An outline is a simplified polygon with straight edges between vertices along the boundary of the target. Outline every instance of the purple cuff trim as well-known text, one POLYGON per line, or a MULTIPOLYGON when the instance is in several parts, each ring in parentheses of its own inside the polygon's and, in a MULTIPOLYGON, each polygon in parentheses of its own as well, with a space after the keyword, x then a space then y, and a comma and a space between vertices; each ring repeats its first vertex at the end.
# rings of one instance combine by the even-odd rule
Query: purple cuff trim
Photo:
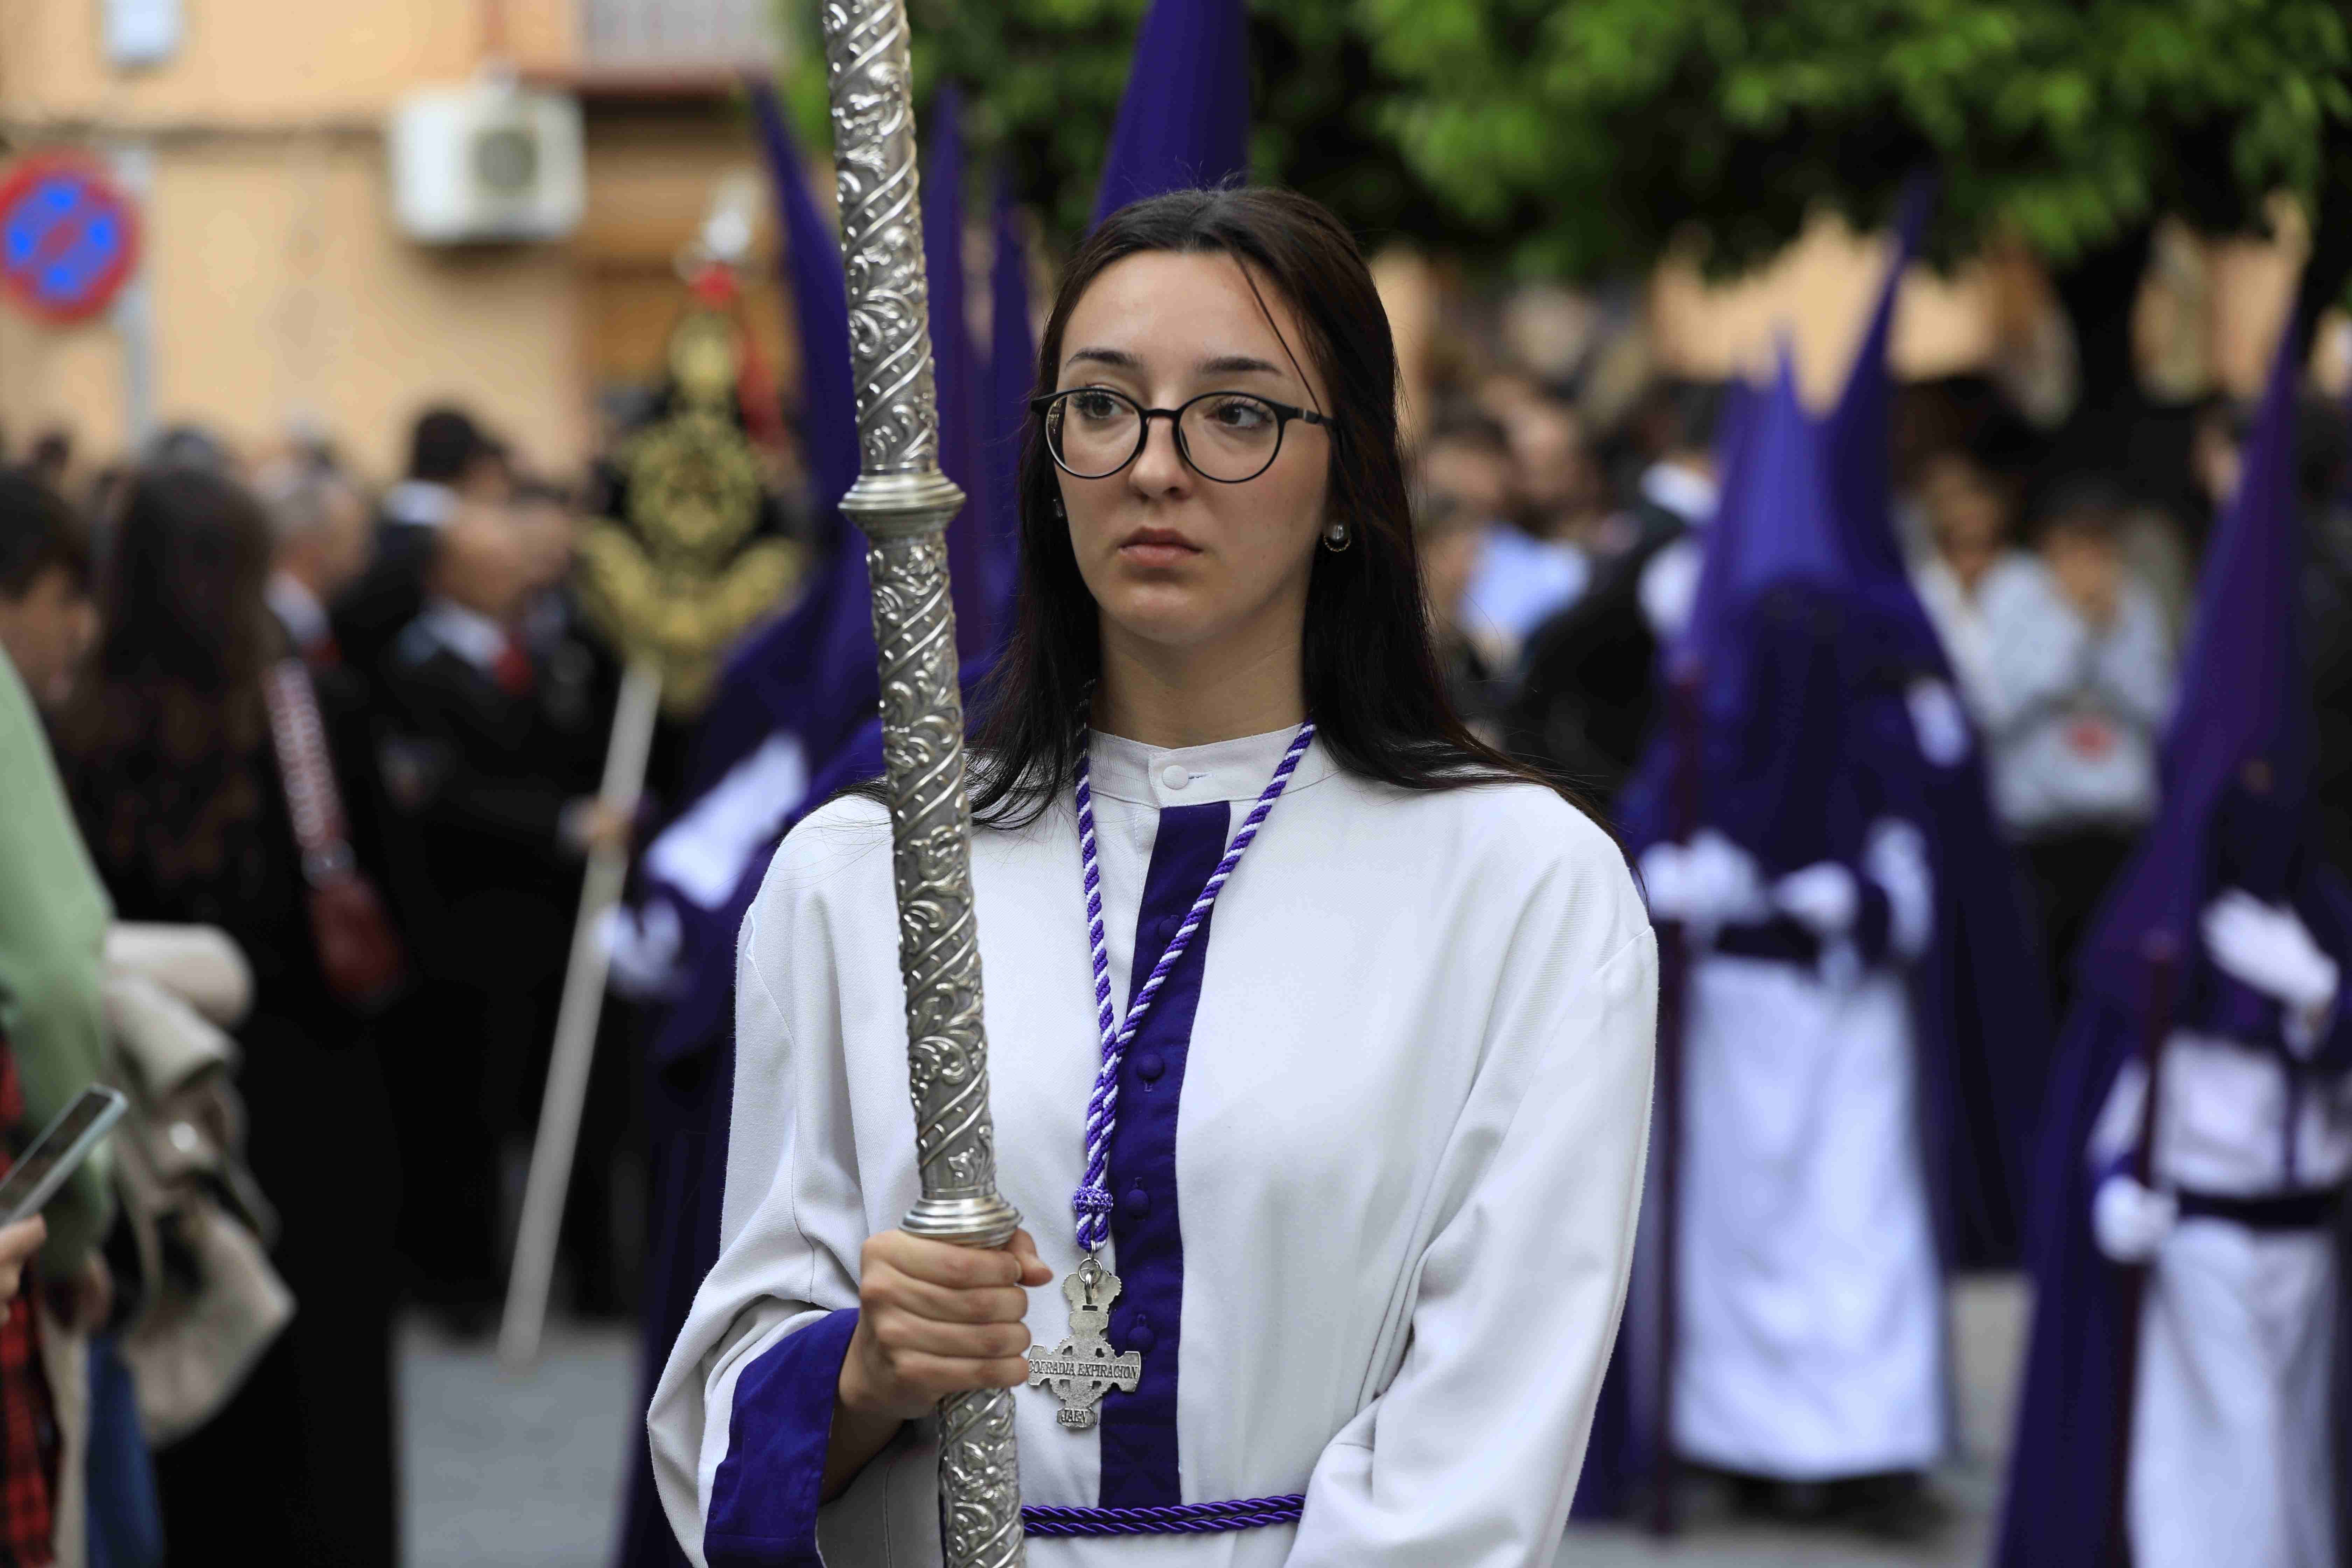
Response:
POLYGON ((756 1359, 736 1384, 727 1453, 715 1477, 703 1542, 709 1568, 824 1568, 815 1540, 816 1518, 841 1370, 858 1317, 856 1309, 838 1310, 793 1332, 756 1359))

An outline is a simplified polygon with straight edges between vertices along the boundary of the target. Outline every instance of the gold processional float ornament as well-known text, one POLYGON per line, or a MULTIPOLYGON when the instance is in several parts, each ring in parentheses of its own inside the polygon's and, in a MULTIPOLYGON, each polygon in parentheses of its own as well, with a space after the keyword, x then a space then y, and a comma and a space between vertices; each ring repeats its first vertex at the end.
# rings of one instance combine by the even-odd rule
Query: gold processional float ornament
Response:
MULTIPOLYGON (((626 661, 598 799, 607 811, 633 815, 643 786, 657 717, 690 721, 707 706, 727 651, 754 626, 781 612, 804 574, 805 556, 797 542, 757 535, 765 512, 766 465, 738 416, 774 413, 740 318, 737 268, 749 252, 757 184, 723 186, 688 264, 691 302, 669 336, 667 362, 673 390, 669 412, 617 446, 625 519, 595 521, 581 540, 574 581, 585 615, 626 661)), ((537 1358, 609 966, 604 922, 625 889, 629 847, 623 843, 591 853, 562 998, 500 1331, 499 1354, 510 1367, 537 1358)))
POLYGON ((739 324, 726 308, 734 288, 731 273, 715 265, 696 281, 696 302, 671 334, 667 353, 675 405, 667 416, 622 440, 614 458, 622 478, 625 521, 603 520, 590 526, 581 542, 577 578, 583 606, 602 633, 629 658, 648 658, 660 668, 662 710, 674 721, 698 717, 709 700, 724 655, 751 628, 779 612, 804 573, 805 552, 791 540, 752 537, 765 514, 764 465, 736 416, 735 396, 743 378, 739 324))

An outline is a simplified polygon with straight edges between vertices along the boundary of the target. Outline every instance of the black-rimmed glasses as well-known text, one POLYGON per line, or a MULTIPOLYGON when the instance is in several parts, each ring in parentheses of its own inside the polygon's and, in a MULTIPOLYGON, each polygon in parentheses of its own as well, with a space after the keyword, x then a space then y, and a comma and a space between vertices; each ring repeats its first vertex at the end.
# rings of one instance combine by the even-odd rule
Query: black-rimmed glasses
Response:
POLYGON ((1147 441, 1151 419, 1165 417, 1171 421, 1181 459, 1204 479, 1228 484, 1245 482, 1265 472, 1277 457, 1287 424, 1293 420, 1328 427, 1328 416, 1253 395, 1232 392, 1205 392, 1173 409, 1146 408, 1122 393, 1101 387, 1079 387, 1032 400, 1030 408, 1044 419, 1047 447, 1057 466, 1076 479, 1098 479, 1118 473, 1140 455, 1147 441))

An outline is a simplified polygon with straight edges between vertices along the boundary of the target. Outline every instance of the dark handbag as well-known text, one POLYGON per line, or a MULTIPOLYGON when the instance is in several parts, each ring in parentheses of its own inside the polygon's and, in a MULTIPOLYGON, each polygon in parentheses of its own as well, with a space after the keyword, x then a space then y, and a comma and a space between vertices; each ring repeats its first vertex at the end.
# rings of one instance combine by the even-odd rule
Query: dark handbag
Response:
POLYGON ((319 959, 330 987, 343 1004, 365 1015, 380 1012, 399 994, 407 977, 406 953, 373 885, 358 868, 347 838, 344 816, 308 669, 299 658, 277 661, 263 678, 272 735, 309 892, 309 912, 319 959))

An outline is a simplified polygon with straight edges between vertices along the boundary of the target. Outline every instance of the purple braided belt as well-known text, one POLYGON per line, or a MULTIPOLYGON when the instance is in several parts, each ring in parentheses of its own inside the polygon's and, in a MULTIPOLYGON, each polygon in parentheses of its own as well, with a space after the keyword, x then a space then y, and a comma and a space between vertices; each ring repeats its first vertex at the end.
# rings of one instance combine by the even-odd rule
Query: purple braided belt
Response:
POLYGON ((1188 1533, 1243 1530, 1297 1522, 1303 1511, 1304 1496, 1289 1495, 1202 1503, 1136 1508, 1085 1508, 1024 1505, 1021 1511, 1024 1531, 1037 1536, 1104 1536, 1148 1533, 1188 1533))

